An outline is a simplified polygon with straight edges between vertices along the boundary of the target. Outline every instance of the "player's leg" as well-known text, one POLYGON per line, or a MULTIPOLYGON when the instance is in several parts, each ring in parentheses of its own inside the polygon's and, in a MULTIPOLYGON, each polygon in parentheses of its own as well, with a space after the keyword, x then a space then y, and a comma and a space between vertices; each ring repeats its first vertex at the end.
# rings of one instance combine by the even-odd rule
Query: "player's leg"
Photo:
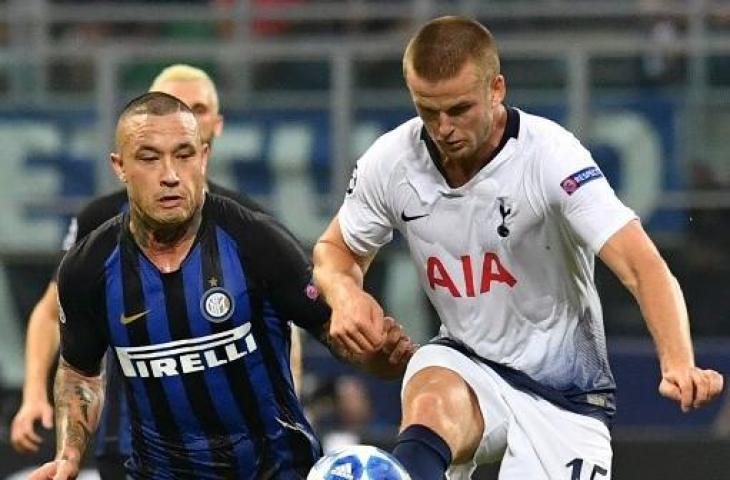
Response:
POLYGON ((404 465, 411 475, 419 480, 441 479, 451 463, 460 463, 472 457, 480 442, 484 426, 484 422, 476 398, 468 385, 456 372, 440 367, 430 367, 416 373, 408 382, 405 388, 403 398, 403 419, 400 433, 394 454, 404 465))
POLYGON ((447 469, 449 478, 467 478, 476 465, 478 456, 484 462, 500 458, 504 449, 508 419, 505 414, 508 410, 490 379, 484 376, 479 365, 455 350, 445 346, 429 345, 421 348, 412 358, 404 378, 402 397, 403 418, 400 435, 393 453, 404 465, 415 480, 442 479, 447 469), (489 425, 485 429, 485 417, 489 425))

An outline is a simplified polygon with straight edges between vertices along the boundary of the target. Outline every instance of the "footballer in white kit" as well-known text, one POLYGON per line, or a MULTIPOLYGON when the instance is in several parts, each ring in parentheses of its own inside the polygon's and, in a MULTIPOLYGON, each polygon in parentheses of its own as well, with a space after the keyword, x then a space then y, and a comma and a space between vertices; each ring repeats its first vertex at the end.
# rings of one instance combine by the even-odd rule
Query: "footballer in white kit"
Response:
POLYGON ((554 478, 572 478, 573 471, 594 471, 594 479, 610 476, 611 452, 608 425, 615 408, 614 395, 615 385, 607 360, 601 308, 593 279, 594 257, 611 235, 637 216, 621 203, 590 155, 572 134, 550 121, 507 106, 507 123, 502 140, 492 159, 465 185, 452 189, 442 176, 439 153, 418 117, 381 136, 359 160, 338 217, 343 237, 352 251, 366 257, 391 240, 394 228, 399 230, 407 240, 421 283, 443 323, 439 337, 415 353, 403 383, 422 368, 438 365, 458 372, 476 393, 483 412, 490 416, 473 464, 450 468, 451 479, 468 474, 477 463, 504 457, 501 474, 517 478, 532 471, 524 458, 509 462, 522 449, 537 449, 535 460, 554 478))
POLYGON ((688 319, 680 287, 632 211, 620 203, 589 154, 571 134, 553 122, 505 106, 506 84, 494 38, 488 29, 470 17, 446 16, 427 21, 410 39, 403 54, 403 74, 418 116, 379 138, 359 161, 342 207, 314 246, 314 279, 332 310, 328 335, 352 355, 372 354, 386 341, 384 309, 363 288, 363 276, 376 253, 397 228, 405 236, 422 283, 442 321, 441 335, 417 351, 406 370, 401 397, 402 419, 393 454, 415 480, 467 479, 476 465, 502 458, 499 480, 603 480, 611 477, 611 448, 608 427, 615 408, 615 385, 607 361, 601 310, 593 279, 593 264, 596 253, 637 299, 657 349, 661 374, 659 393, 679 403, 684 412, 705 406, 722 392, 724 378, 716 371, 695 365, 688 319))

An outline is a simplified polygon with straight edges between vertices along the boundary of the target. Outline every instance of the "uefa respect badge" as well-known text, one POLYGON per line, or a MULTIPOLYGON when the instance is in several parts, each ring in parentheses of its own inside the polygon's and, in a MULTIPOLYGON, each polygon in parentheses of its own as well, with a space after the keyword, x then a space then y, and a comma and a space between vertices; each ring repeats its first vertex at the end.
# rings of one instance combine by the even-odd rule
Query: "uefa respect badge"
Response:
POLYGON ((568 195, 572 195, 576 191, 583 185, 591 181, 604 177, 598 166, 592 166, 581 170, 572 174, 563 180, 562 180, 560 184, 562 188, 568 195))

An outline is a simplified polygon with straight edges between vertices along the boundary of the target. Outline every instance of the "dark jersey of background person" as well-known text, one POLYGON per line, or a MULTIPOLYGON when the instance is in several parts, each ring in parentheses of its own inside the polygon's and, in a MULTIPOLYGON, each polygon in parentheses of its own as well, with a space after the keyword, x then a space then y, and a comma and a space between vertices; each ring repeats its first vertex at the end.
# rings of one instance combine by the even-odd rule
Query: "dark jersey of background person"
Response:
POLYGON ((133 453, 126 466, 133 478, 196 478, 287 479, 304 478, 322 450, 295 394, 289 364, 290 319, 319 338, 331 312, 311 284, 311 262, 293 236, 268 215, 250 210, 216 194, 207 194, 199 232, 179 271, 161 274, 136 245, 129 231, 129 214, 117 215, 83 239, 66 255, 59 269, 58 285, 61 308, 61 350, 63 358, 76 370, 96 374, 107 347, 112 346, 126 385, 130 413, 133 453))
MULTIPOLYGON (((109 463, 98 464, 102 478, 124 478, 120 459, 126 459, 131 453, 131 437, 128 408, 119 371, 115 361, 108 361, 106 371, 107 376, 105 405, 100 420, 95 439, 95 455, 101 459, 109 459, 109 463)), ((67 252, 80 240, 84 238, 92 231, 113 217, 127 210, 128 206, 128 198, 126 190, 122 189, 95 199, 86 205, 77 216, 72 219, 62 245, 63 253, 67 252)), ((212 182, 208 182, 208 189, 212 193, 229 198, 253 211, 266 212, 261 206, 248 196, 222 187, 212 182)))

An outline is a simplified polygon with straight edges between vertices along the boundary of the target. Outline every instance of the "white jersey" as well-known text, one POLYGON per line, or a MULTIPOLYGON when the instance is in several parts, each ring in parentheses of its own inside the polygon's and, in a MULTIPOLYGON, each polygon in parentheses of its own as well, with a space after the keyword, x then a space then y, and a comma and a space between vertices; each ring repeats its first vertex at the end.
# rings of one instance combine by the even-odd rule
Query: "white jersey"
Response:
POLYGON ((406 239, 424 289, 442 321, 442 335, 459 341, 482 357, 527 374, 542 385, 567 393, 611 392, 615 386, 607 361, 601 307, 593 279, 594 256, 609 238, 637 215, 620 202, 588 152, 571 133, 551 121, 508 107, 508 119, 503 145, 494 158, 463 186, 451 189, 439 169, 438 155, 419 118, 414 118, 380 137, 359 160, 338 216, 346 244, 358 255, 370 254, 391 240, 394 228, 399 230, 406 239))

